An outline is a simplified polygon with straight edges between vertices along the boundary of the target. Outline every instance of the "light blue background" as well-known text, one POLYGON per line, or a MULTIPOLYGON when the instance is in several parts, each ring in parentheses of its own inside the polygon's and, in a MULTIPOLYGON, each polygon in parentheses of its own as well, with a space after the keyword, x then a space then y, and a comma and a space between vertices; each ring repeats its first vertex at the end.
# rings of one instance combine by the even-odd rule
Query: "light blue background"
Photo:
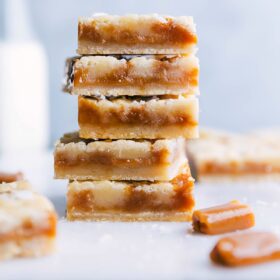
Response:
POLYGON ((63 0, 29 0, 31 11, 32 20, 36 34, 46 49, 49 61, 50 85, 50 118, 51 128, 50 145, 63 133, 77 128, 77 98, 61 93, 61 83, 63 76, 65 58, 74 55, 77 47, 77 20, 79 16, 92 14, 96 12, 105 12, 113 14, 138 13, 155 13, 177 15, 193 15, 196 23, 199 37, 199 54, 201 69, 200 85, 201 91, 201 125, 242 131, 259 127, 271 126, 280 124, 280 73, 279 69, 280 61, 280 0, 251 0, 208 0, 175 0, 169 1, 159 0, 115 1, 104 0, 100 1, 86 0, 75 1, 63 0))

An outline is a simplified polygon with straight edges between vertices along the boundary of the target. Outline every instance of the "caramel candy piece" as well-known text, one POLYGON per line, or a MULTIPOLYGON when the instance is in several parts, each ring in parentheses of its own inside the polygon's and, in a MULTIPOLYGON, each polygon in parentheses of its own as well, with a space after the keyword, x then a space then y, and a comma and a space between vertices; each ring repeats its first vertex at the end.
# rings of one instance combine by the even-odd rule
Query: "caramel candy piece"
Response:
POLYGON ((227 266, 238 266, 255 264, 275 260, 280 258, 280 240, 275 234, 267 232, 252 232, 246 233, 233 235, 225 237, 219 240, 216 245, 211 252, 210 257, 213 262, 227 266))
POLYGON ((249 228, 253 226, 255 222, 254 215, 250 207, 237 201, 232 201, 226 204, 218 206, 195 211, 193 214, 193 227, 195 231, 207 234, 219 234, 249 228))
POLYGON ((13 173, 0 172, 0 183, 9 183, 17 181, 23 180, 23 173, 19 172, 13 173))

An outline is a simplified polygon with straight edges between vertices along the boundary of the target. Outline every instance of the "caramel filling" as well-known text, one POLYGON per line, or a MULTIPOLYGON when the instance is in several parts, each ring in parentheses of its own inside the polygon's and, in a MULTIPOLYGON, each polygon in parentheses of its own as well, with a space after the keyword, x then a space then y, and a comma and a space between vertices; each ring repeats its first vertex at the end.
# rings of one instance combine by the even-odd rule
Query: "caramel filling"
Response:
POLYGON ((0 172, 0 183, 9 183, 17 181, 23 180, 23 176, 24 177, 22 172, 12 173, 0 172))
POLYGON ((24 239, 33 238, 33 237, 42 236, 55 237, 56 233, 56 228, 57 218, 55 214, 50 212, 49 216, 48 221, 45 226, 44 224, 37 226, 39 225, 33 224, 32 220, 27 219, 16 229, 10 232, 2 234, 0 234, 0 243, 5 242, 24 239))
POLYGON ((133 184, 127 187, 125 191, 126 192, 125 199, 122 204, 123 205, 113 207, 109 209, 102 208, 95 204, 94 199, 94 193, 90 190, 83 190, 71 195, 71 202, 68 206, 68 210, 73 211, 85 212, 102 211, 110 210, 111 211, 129 212, 158 211, 187 211, 191 210, 194 206, 194 199, 192 193, 193 185, 193 181, 189 180, 191 175, 181 176, 181 175, 172 181, 175 186, 173 195, 168 201, 168 203, 159 203, 156 193, 150 192, 145 192, 145 191, 136 189, 137 184, 133 184))
POLYGON ((116 27, 113 25, 108 24, 99 29, 94 22, 90 23, 79 23, 78 28, 78 35, 79 41, 89 41, 95 44, 101 44, 105 46, 109 44, 128 45, 130 46, 139 44, 142 45, 151 45, 160 44, 164 46, 169 45, 173 45, 184 46, 190 44, 197 44, 197 36, 190 31, 186 28, 174 22, 173 19, 168 19, 167 23, 154 23, 150 29, 151 33, 143 34, 139 33, 135 30, 131 30, 123 28, 116 27))
POLYGON ((127 166, 131 168, 137 167, 145 165, 146 166, 150 166, 158 164, 166 164, 168 163, 166 159, 169 153, 167 150, 162 150, 157 152, 155 151, 151 152, 151 156, 147 158, 148 157, 139 157, 130 159, 122 158, 118 158, 110 153, 111 152, 103 151, 81 152, 77 157, 73 158, 73 156, 67 154, 69 153, 61 152, 57 152, 55 156, 55 167, 62 167, 85 166, 92 164, 96 164, 108 166, 123 166, 123 167, 127 166))
POLYGON ((144 77, 134 75, 130 73, 131 64, 128 62, 125 67, 120 67, 116 70, 111 71, 107 74, 101 77, 96 78, 91 76, 90 72, 95 70, 88 68, 75 68, 74 73, 74 87, 78 87, 83 88, 96 86, 117 87, 124 87, 131 86, 135 87, 144 88, 148 86, 158 86, 159 84, 163 86, 170 86, 175 88, 188 87, 197 87, 198 83, 199 69, 195 68, 190 71, 180 70, 180 68, 176 69, 173 67, 163 63, 158 62, 152 70, 150 76, 144 77), (176 75, 172 74, 175 70, 176 75))
POLYGON ((242 163, 231 161, 233 162, 231 162, 227 164, 221 164, 213 162, 208 162, 204 164, 201 166, 199 171, 200 175, 236 175, 257 174, 265 174, 276 173, 280 172, 280 167, 274 166, 273 165, 269 163, 253 162, 246 162, 242 163))
POLYGON ((193 226, 194 230, 202 233, 209 234, 219 234, 249 228, 253 226, 255 222, 254 215, 250 207, 237 201, 232 201, 232 202, 222 205, 210 208, 200 210, 196 210, 193 214, 193 226))
POLYGON ((220 239, 215 246, 210 255, 211 259, 216 263, 221 264, 227 266, 240 266, 249 265, 280 259, 280 240, 275 234, 267 232, 249 232, 251 233, 237 234, 225 237, 220 239))
POLYGON ((108 108, 101 110, 99 104, 87 98, 79 97, 79 104, 78 121, 80 126, 89 125, 89 126, 94 125, 100 126, 101 125, 105 125, 108 127, 121 124, 128 125, 151 126, 161 127, 167 125, 183 125, 195 126, 198 124, 193 120, 193 116, 189 112, 181 111, 175 111, 175 110, 171 113, 165 112, 164 109, 159 113, 155 114, 154 111, 146 107, 146 103, 139 106, 130 108, 125 106, 119 106, 108 108))

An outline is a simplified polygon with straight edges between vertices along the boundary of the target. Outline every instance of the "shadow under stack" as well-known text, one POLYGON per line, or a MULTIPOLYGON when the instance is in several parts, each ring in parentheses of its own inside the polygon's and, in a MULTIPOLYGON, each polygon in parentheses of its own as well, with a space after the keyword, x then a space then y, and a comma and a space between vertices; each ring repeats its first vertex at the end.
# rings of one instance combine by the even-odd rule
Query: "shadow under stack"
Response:
POLYGON ((55 172, 56 179, 69 179, 67 195, 67 220, 146 221, 190 221, 194 204, 193 190, 194 184, 185 150, 185 139, 198 138, 198 92, 199 63, 196 54, 197 37, 192 17, 174 17, 154 15, 131 15, 123 16, 97 15, 89 18, 80 18, 78 26, 78 56, 67 60, 67 79, 65 90, 71 94, 78 96, 78 112, 79 132, 65 134, 56 144, 54 156, 55 172))

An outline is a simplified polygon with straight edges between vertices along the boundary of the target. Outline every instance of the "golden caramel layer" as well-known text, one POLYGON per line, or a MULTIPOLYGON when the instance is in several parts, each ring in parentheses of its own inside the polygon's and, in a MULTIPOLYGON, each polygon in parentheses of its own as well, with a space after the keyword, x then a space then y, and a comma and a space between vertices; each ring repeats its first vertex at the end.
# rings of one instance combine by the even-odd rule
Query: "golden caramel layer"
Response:
POLYGON ((24 177, 22 172, 13 173, 1 172, 0 173, 0 183, 9 183, 17 181, 23 180, 23 176, 24 177))
POLYGON ((232 161, 227 164, 222 164, 215 162, 208 162, 202 165, 200 169, 200 175, 204 176, 205 175, 239 175, 256 174, 254 175, 263 174, 280 173, 280 166, 273 166, 271 163, 267 162, 259 163, 261 162, 245 162, 241 163, 237 161, 232 161))
POLYGON ((188 138, 197 138, 198 114, 198 101, 194 96, 185 97, 170 99, 154 99, 147 101, 133 101, 126 99, 118 99, 113 101, 107 100, 98 100, 80 97, 79 100, 79 107, 78 118, 80 129, 80 137, 85 138, 108 138, 112 139, 125 138, 129 139, 133 138, 137 139, 142 138, 150 139, 161 138, 173 138, 181 136, 188 138))
POLYGON ((11 241, 18 241, 25 239, 29 239, 46 236, 44 237, 54 238, 56 235, 56 231, 57 217, 55 213, 49 213, 48 221, 45 223, 41 225, 35 224, 32 220, 27 218, 23 220, 21 225, 9 232, 4 233, 0 233, 0 244, 3 243, 11 241))

